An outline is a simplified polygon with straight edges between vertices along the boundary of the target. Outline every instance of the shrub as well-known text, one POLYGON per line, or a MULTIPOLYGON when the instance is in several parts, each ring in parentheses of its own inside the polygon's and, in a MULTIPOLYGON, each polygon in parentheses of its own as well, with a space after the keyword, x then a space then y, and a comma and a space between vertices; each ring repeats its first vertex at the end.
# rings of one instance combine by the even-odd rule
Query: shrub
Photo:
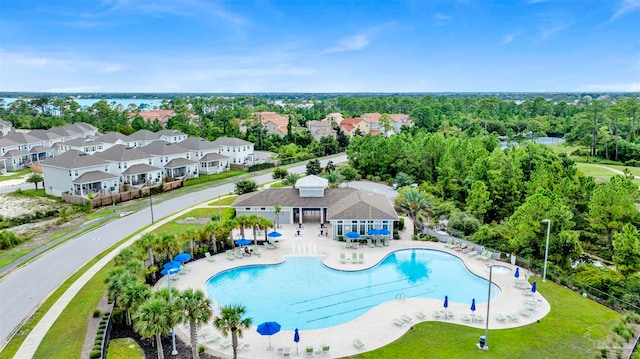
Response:
POLYGON ((624 163, 625 166, 636 167, 640 167, 640 161, 632 159, 625 162, 624 163))
POLYGON ((205 349, 204 345, 198 345, 198 352, 199 354, 203 354, 205 350, 205 349))
POLYGON ((403 217, 400 217, 397 223, 398 230, 403 230, 405 225, 405 221, 403 217))
POLYGON ((100 350, 93 349, 95 350, 92 350, 89 357, 92 359, 96 359, 101 357, 102 352, 100 348, 100 350))
POLYGON ((104 329, 98 329, 97 334, 98 335, 103 335, 104 333, 104 329))
POLYGON ((101 310, 97 309, 96 308, 93 312, 93 317, 96 318, 100 317, 102 313, 101 314, 101 310))

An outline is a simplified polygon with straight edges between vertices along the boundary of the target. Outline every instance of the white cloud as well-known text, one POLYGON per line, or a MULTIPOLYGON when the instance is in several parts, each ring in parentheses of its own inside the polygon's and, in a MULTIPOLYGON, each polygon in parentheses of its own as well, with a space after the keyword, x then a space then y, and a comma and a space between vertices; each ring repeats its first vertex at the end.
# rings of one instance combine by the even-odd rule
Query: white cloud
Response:
POLYGON ((515 34, 508 34, 503 37, 502 45, 506 45, 512 42, 515 36, 515 34))
POLYGON ((572 23, 557 23, 540 29, 541 40, 542 39, 543 40, 564 30, 574 24, 572 23))
POLYGON ((638 10, 640 10, 640 0, 622 0, 619 4, 614 14, 612 15, 611 20, 612 21, 616 20, 619 17, 627 13, 632 12, 638 10))
POLYGON ((591 91, 614 92, 636 92, 640 91, 640 82, 632 82, 630 83, 617 83, 595 84, 591 84, 585 85, 582 91, 591 91))
POLYGON ((327 49, 322 53, 335 53, 360 50, 368 46, 370 42, 368 35, 364 34, 360 34, 341 39, 336 46, 327 49))
POLYGON ((433 19, 436 25, 441 26, 446 24, 451 20, 451 16, 441 13, 436 13, 433 15, 433 19))
POLYGON ((119 72, 126 69, 126 66, 117 64, 112 64, 114 65, 108 65, 104 67, 103 68, 101 71, 103 73, 110 73, 119 72))

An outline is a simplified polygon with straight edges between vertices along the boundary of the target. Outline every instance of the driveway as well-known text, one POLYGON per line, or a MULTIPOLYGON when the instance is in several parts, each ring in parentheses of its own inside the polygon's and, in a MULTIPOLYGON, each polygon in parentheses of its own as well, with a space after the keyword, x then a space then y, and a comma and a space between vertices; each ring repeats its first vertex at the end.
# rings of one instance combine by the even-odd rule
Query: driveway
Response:
MULTIPOLYGON (((4 346, 13 333, 39 306, 50 294, 70 276, 100 253, 151 222, 151 210, 146 208, 125 217, 119 218, 93 230, 68 241, 45 253, 0 280, 0 340, 0 347, 4 346)), ((233 191, 236 185, 232 183, 191 192, 153 204, 153 214, 155 219, 159 219, 199 203, 233 191)), ((272 173, 252 177, 259 184, 272 181, 272 173)), ((338 163, 348 161, 345 154, 321 161, 323 167, 328 160, 338 163)), ((288 168, 288 172, 301 173, 306 172, 306 164, 288 168)))

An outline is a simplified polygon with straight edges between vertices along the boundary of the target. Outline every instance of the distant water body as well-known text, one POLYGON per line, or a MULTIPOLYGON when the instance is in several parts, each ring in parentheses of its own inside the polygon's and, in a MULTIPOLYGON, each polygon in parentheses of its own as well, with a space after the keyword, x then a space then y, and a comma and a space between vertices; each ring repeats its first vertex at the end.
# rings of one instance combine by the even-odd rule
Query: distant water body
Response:
MULTIPOLYGON (((121 104, 125 108, 129 106, 129 104, 133 104, 139 107, 144 104, 146 108, 151 109, 155 108, 159 108, 162 103, 162 100, 156 99, 105 99, 108 104, 115 105, 121 104)), ((78 99, 73 99, 83 108, 91 106, 102 99, 84 99, 80 98, 78 99)), ((5 107, 11 103, 17 100, 17 98, 3 98, 5 107)))
MULTIPOLYGON (((540 137, 535 139, 535 142, 539 144, 549 145, 554 144, 560 143, 564 143, 566 141, 562 138, 552 137, 540 137)), ((518 143, 514 141, 511 142, 501 141, 500 144, 501 149, 504 149, 508 147, 514 146, 518 146, 518 143)), ((526 139, 527 143, 528 142, 532 140, 526 139)))

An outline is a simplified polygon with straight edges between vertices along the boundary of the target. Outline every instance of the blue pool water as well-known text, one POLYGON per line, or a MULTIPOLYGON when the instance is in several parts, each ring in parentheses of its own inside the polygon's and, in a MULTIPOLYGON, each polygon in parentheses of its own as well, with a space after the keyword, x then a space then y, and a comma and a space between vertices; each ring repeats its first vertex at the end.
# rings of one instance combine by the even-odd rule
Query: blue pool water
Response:
MULTIPOLYGON (((448 294, 450 301, 470 304, 474 297, 478 304, 486 302, 488 281, 469 272, 459 258, 444 252, 424 249, 407 249, 391 253, 381 262, 370 269, 359 271, 340 271, 326 267, 319 257, 289 257, 282 263, 274 265, 259 265, 239 267, 221 273, 211 278, 206 285, 206 290, 213 299, 223 305, 238 303, 247 307, 247 316, 252 318, 255 325, 267 321, 276 321, 281 324, 283 330, 325 328, 351 321, 377 305, 395 299, 399 296, 433 298, 441 300, 448 294)), ((492 299, 500 295, 499 287, 492 286, 492 299)))

